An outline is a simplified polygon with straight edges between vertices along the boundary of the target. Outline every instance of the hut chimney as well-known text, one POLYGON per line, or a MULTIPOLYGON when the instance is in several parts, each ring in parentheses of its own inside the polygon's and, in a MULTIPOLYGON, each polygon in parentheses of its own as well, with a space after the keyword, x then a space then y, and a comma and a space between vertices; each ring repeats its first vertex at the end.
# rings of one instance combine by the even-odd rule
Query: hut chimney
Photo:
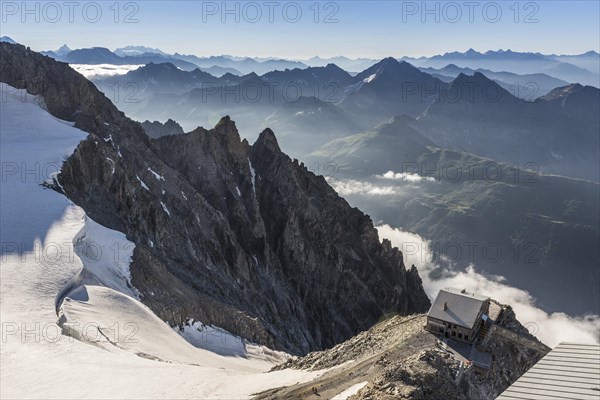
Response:
POLYGON ((448 308, 447 302, 445 302, 443 306, 443 310, 446 311, 448 308))

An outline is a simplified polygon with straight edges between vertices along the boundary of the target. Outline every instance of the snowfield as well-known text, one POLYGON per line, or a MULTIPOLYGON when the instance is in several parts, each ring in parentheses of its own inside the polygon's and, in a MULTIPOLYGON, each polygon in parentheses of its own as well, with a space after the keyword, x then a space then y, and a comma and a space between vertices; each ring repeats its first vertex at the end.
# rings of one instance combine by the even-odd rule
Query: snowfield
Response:
POLYGON ((56 119, 43 110, 43 102, 21 91, 1 83, 0 154, 2 159, 1 216, 0 318, 2 327, 0 374, 0 397, 57 399, 72 398, 181 398, 244 399, 269 388, 311 380, 323 373, 296 371, 266 372, 288 355, 248 343, 215 327, 208 327, 193 321, 181 331, 172 328, 138 300, 138 291, 130 284, 129 265, 135 246, 122 233, 111 230, 91 220, 85 213, 62 195, 39 185, 58 171, 63 161, 87 135, 70 124, 56 119))

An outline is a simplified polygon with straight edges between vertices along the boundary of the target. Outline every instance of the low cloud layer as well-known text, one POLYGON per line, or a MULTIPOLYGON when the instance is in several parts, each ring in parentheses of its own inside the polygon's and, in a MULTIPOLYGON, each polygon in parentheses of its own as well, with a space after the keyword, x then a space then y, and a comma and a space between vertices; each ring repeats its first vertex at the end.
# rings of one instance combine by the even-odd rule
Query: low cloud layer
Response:
POLYGON ((577 316, 570 316, 564 313, 555 313, 549 314, 536 306, 534 298, 525 290, 509 286, 505 283, 506 279, 501 276, 486 276, 478 272, 475 266, 469 266, 465 271, 440 271, 440 266, 432 262, 432 253, 428 242, 418 235, 400 230, 387 225, 377 226, 380 238, 386 238, 403 251, 405 262, 408 266, 413 264, 418 268, 423 281, 424 287, 429 297, 433 299, 439 290, 446 287, 454 287, 477 293, 487 295, 504 304, 511 304, 520 322, 547 345, 554 347, 562 342, 600 343, 600 316, 595 315, 577 316), (431 276, 441 277, 435 279, 431 276))
POLYGON ((387 196, 396 194, 401 190, 399 187, 384 185, 378 185, 367 182, 354 180, 345 180, 341 181, 330 179, 328 181, 338 194, 342 196, 354 195, 358 194, 365 195, 382 195, 387 196))
POLYGON ((396 173, 391 170, 382 175, 375 176, 380 179, 395 180, 406 182, 425 182, 427 181, 434 182, 436 178, 430 177, 422 176, 415 173, 410 173, 406 172, 396 173))
POLYGON ((102 64, 93 65, 85 64, 70 64, 70 68, 71 67, 83 75, 87 78, 94 78, 118 75, 123 75, 130 71, 137 69, 144 65, 124 65, 102 64))
POLYGON ((424 177, 417 174, 409 173, 396 173, 391 170, 381 175, 374 175, 371 180, 359 180, 347 179, 339 180, 332 178, 327 178, 328 183, 334 188, 339 195, 344 196, 358 195, 381 196, 391 196, 405 193, 407 188, 411 190, 416 190, 426 185, 437 184, 436 180, 432 177, 424 177))

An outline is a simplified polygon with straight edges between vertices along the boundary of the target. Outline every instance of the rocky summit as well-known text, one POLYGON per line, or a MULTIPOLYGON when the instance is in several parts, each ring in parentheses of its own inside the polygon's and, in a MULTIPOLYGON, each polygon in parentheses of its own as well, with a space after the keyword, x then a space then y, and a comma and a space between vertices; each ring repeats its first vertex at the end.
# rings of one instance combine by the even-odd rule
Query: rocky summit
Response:
POLYGON ((140 124, 124 117, 96 87, 66 65, 17 45, 2 43, 1 81, 43 97, 49 112, 90 133, 63 165, 55 185, 97 222, 125 233, 136 245, 131 266, 132 284, 139 290, 141 299, 163 320, 180 327, 190 318, 218 326, 252 341, 297 354, 331 347, 370 327, 386 313, 412 314, 426 311, 430 305, 416 268, 406 269, 401 252, 387 241, 381 242, 369 216, 352 207, 331 188, 322 176, 316 176, 302 164, 282 153, 274 133, 267 128, 253 145, 241 139, 234 122, 226 116, 211 130, 200 128, 186 134, 149 138, 140 124))

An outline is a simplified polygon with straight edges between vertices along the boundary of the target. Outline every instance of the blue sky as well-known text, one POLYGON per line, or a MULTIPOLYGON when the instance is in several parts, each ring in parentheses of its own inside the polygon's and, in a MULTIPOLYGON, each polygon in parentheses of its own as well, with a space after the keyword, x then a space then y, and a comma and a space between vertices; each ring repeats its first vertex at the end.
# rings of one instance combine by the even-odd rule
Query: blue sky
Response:
POLYGON ((325 57, 339 55, 352 57, 421 56, 471 48, 481 51, 502 49, 571 54, 600 49, 600 1, 540 1, 536 2, 488 1, 423 2, 419 1, 258 1, 254 2, 190 1, 96 1, 74 1, 70 7, 64 2, 27 2, 2 0, 0 32, 36 50, 54 49, 65 43, 72 48, 99 46, 112 49, 130 44, 157 47, 165 51, 201 55, 276 56, 290 58, 307 58, 317 55, 325 57))

